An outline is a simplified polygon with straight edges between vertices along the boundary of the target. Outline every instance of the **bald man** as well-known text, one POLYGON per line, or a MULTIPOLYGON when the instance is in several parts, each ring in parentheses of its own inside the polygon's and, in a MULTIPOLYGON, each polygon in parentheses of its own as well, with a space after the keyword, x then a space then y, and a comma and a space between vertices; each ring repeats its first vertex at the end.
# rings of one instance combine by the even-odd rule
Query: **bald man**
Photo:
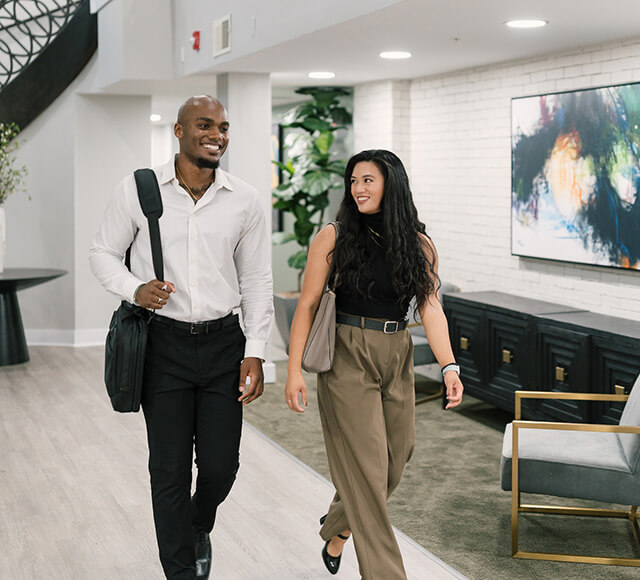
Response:
POLYGON ((208 578, 211 569, 212 551, 209 536, 215 522, 216 510, 232 488, 239 465, 239 448, 243 407, 263 394, 263 362, 273 318, 272 283, 265 218, 256 189, 219 168, 219 162, 229 143, 229 123, 225 107, 215 98, 205 95, 189 98, 180 108, 173 132, 179 141, 179 155, 155 170, 164 207, 160 223, 165 280, 154 279, 148 223, 140 207, 133 175, 128 176, 116 189, 90 250, 90 262, 93 273, 109 292, 155 313, 149 328, 142 398, 142 406, 147 427, 153 511, 160 558, 166 577, 173 580, 208 578), (195 494, 190 498, 194 446, 197 475, 195 494), (131 271, 124 266, 123 258, 131 245, 131 271), (241 308, 244 331, 233 311, 241 308))

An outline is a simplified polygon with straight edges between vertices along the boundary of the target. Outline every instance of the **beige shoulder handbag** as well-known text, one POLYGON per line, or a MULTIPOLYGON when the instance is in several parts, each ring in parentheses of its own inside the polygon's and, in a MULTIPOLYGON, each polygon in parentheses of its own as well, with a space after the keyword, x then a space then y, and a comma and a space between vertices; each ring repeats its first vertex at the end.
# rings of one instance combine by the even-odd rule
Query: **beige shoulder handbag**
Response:
MULTIPOLYGON (((313 323, 307 340, 302 359, 302 368, 306 371, 312 373, 322 373, 331 369, 334 356, 336 327, 336 319, 335 294, 328 282, 314 317, 313 323)), ((330 222, 336 230, 336 241, 339 231, 339 224, 335 222, 330 222)), ((333 259, 328 279, 330 279, 334 264, 333 259)))

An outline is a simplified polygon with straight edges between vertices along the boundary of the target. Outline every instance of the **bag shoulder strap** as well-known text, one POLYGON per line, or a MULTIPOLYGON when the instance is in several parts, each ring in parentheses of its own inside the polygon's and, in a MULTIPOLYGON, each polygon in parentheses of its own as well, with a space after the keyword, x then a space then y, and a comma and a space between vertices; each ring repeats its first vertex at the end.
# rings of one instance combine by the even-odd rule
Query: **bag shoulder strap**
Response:
MULTIPOLYGON (((148 219, 153 263, 155 276, 160 281, 164 281, 163 260, 159 226, 159 219, 162 215, 163 211, 163 205, 158 183, 155 172, 151 169, 146 168, 135 170, 134 175, 137 188, 138 197, 143 214, 148 219)), ((126 261, 127 267, 129 267, 129 262, 130 248, 128 249, 126 261)))
MULTIPOLYGON (((327 287, 332 291, 334 291, 337 285, 338 274, 337 271, 333 282, 333 287, 328 286, 331 279, 333 272, 335 268, 334 264, 336 264, 332 258, 329 274, 327 280, 327 287)), ((338 221, 333 221, 328 223, 333 226, 335 230, 336 240, 337 241, 340 229, 340 225, 338 221)), ((335 245, 334 247, 334 253, 335 251, 335 245)))

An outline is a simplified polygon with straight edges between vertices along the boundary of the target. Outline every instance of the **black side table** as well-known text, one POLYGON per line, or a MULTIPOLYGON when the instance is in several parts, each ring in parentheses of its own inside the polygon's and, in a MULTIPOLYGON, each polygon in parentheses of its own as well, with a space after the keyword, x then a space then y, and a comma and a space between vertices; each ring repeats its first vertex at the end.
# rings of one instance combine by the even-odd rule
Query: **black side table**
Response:
POLYGON ((28 361, 29 357, 17 296, 17 291, 43 283, 68 273, 64 270, 24 268, 6 268, 0 275, 0 366, 22 363, 28 361))

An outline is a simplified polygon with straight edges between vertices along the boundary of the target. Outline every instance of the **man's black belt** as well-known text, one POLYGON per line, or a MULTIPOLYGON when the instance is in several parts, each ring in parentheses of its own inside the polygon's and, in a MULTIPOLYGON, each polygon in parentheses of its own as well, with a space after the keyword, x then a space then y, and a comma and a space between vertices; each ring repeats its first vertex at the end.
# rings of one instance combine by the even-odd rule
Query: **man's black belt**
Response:
POLYGON ((187 322, 181 321, 155 314, 151 320, 151 324, 155 324, 181 332, 188 334, 206 334, 237 323, 239 315, 231 313, 224 317, 214 320, 199 322, 187 322))
POLYGON ((370 329, 384 332, 386 334, 393 334, 406 328, 408 321, 404 319, 400 321, 385 321, 350 315, 338 313, 336 313, 336 323, 344 324, 361 328, 370 329))

